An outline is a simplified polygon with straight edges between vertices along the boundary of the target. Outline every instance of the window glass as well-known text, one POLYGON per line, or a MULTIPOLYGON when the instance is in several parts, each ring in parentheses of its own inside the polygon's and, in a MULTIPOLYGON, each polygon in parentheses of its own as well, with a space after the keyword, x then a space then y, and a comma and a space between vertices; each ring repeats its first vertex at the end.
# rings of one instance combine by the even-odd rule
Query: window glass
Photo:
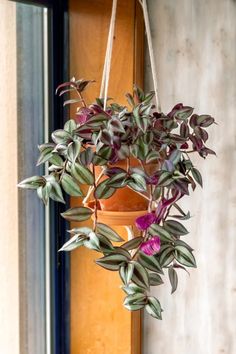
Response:
POLYGON ((37 146, 47 140, 48 126, 48 109, 47 104, 48 98, 47 65, 48 61, 47 52, 47 31, 48 13, 46 8, 39 6, 31 5, 5 0, 0 0, 0 91, 1 101, 0 110, 2 147, 0 151, 1 168, 0 173, 0 212, 1 216, 0 257, 1 261, 0 274, 0 281, 2 285, 0 293, 0 316, 3 327, 0 332, 0 353, 45 354, 49 346, 46 338, 51 338, 47 334, 49 310, 47 311, 48 302, 47 271, 47 253, 46 248, 48 240, 48 213, 34 192, 17 189, 17 183, 28 176, 45 173, 42 167, 36 167, 38 152, 37 146))

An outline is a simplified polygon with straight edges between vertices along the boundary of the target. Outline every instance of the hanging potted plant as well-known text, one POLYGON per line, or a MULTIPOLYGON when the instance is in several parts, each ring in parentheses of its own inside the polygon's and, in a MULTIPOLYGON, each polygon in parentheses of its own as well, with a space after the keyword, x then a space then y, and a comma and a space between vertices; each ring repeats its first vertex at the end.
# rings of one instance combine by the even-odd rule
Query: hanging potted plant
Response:
MULTIPOLYGON (((79 97, 76 118, 67 121, 63 129, 52 132, 52 142, 39 145, 40 154, 38 164, 49 163, 48 174, 41 176, 34 176, 26 179, 19 184, 20 188, 34 189, 45 204, 51 199, 57 202, 64 203, 63 193, 73 196, 82 197, 85 205, 71 208, 62 213, 62 217, 69 221, 79 222, 92 219, 92 227, 76 227, 69 231, 71 237, 59 251, 71 251, 79 247, 86 247, 94 250, 101 254, 96 261, 98 265, 110 271, 118 271, 125 294, 124 305, 128 310, 138 310, 144 308, 153 317, 162 319, 162 310, 159 301, 149 293, 152 287, 163 284, 164 271, 167 270, 173 293, 176 289, 178 281, 177 271, 191 267, 196 267, 193 251, 184 238, 188 232, 182 222, 190 218, 190 213, 183 211, 179 205, 180 200, 195 190, 197 184, 202 185, 201 174, 191 160, 192 154, 205 158, 215 152, 205 146, 208 139, 207 128, 215 122, 210 115, 193 114, 193 108, 179 103, 167 114, 157 112, 152 102, 153 92, 146 94, 136 86, 133 95, 127 93, 128 108, 112 101, 104 108, 104 99, 98 99, 91 105, 87 105, 83 97, 83 91, 90 82, 74 79, 59 86, 58 91, 60 95, 75 91, 79 97), (125 242, 113 228, 114 224, 132 226, 131 231, 136 227, 139 234, 125 242), (81 185, 87 186, 81 189, 81 185)), ((74 103, 78 100, 68 100, 65 104, 74 103)))

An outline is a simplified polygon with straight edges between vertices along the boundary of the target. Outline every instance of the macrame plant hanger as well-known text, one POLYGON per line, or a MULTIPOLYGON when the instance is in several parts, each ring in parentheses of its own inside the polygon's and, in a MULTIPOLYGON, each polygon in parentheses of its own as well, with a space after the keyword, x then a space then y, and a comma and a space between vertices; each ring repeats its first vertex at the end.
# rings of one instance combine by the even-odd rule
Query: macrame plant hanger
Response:
MULTIPOLYGON (((117 4, 118 0, 113 0, 112 5, 112 9, 109 30, 105 57, 102 78, 101 82, 100 95, 100 99, 103 99, 104 109, 106 111, 107 104, 109 84, 110 73, 112 57, 112 52, 114 39, 117 4)), ((144 21, 145 25, 149 54, 150 58, 151 70, 152 77, 155 95, 156 107, 157 111, 161 112, 160 102, 158 94, 157 77, 154 56, 151 34, 148 12, 146 0, 138 0, 143 10, 144 21)), ((126 230, 128 235, 128 239, 134 238, 134 231, 133 226, 123 225, 126 230)), ((84 201, 86 203, 92 191, 93 187, 92 187, 84 201)), ((100 176, 97 178, 100 179, 100 176)))
MULTIPOLYGON (((104 63, 103 72, 100 91, 100 98, 104 100, 104 110, 106 110, 108 93, 109 83, 111 65, 113 44, 114 40, 115 26, 117 7, 117 0, 113 0, 110 24, 108 35, 107 45, 104 63)), ((142 8, 143 12, 145 28, 147 37, 147 41, 150 59, 152 77, 155 95, 156 107, 158 112, 162 112, 161 111, 160 101, 158 93, 157 76, 154 55, 149 18, 148 13, 147 4, 147 0, 138 0, 142 8)))

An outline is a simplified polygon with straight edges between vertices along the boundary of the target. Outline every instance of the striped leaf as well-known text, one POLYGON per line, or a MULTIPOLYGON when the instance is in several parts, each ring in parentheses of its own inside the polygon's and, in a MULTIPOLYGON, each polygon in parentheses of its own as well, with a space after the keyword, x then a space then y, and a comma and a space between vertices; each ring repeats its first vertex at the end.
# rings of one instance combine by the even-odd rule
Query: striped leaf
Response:
POLYGON ((76 234, 59 249, 59 251, 71 251, 83 245, 85 238, 85 236, 78 235, 76 234))
POLYGON ((158 182, 158 186, 166 186, 170 185, 173 181, 172 175, 171 173, 167 171, 163 171, 160 176, 158 182))
POLYGON ((123 264, 128 262, 128 258, 123 255, 119 254, 112 254, 103 257, 97 260, 96 259, 96 264, 97 264, 104 268, 112 271, 116 271, 119 270, 120 266, 124 265, 123 264))
POLYGON ((163 281, 160 275, 156 273, 149 273, 149 278, 151 287, 152 286, 157 286, 163 284, 163 281))
POLYGON ((97 223, 97 231, 98 233, 103 235, 107 237, 108 239, 112 241, 119 242, 124 241, 118 234, 118 233, 109 226, 105 224, 101 223, 97 223))
POLYGON ((176 291, 178 284, 178 277, 177 273, 173 267, 174 266, 172 266, 168 268, 168 274, 170 282, 172 288, 171 293, 172 294, 176 291))
POLYGON ((93 213, 94 212, 90 209, 85 207, 74 207, 76 208, 71 208, 66 211, 63 213, 61 213, 62 217, 69 221, 76 221, 78 222, 86 220, 90 218, 93 213))
POLYGON ((127 264, 126 264, 120 267, 119 271, 120 275, 121 278, 124 284, 127 285, 130 281, 132 277, 134 269, 134 265, 133 263, 129 263, 127 264))
POLYGON ((76 180, 80 183, 82 184, 93 185, 94 181, 94 177, 92 171, 91 173, 90 169, 78 163, 74 163, 72 166, 71 171, 71 173, 76 180))
POLYGON ((196 262, 195 258, 192 253, 189 249, 183 246, 177 245, 179 246, 175 246, 175 257, 177 261, 181 264, 185 266, 192 267, 196 268, 196 262))
POLYGON ((180 223, 177 221, 173 220, 169 220, 164 222, 164 228, 172 234, 178 236, 185 235, 189 233, 187 229, 180 223))
POLYGON ((169 232, 163 228, 163 227, 158 224, 153 224, 149 227, 148 232, 153 236, 159 236, 162 241, 173 241, 173 239, 169 232))
POLYGON ((146 302, 146 295, 141 293, 134 293, 136 294, 131 294, 126 297, 123 304, 125 308, 126 308, 131 311, 139 310, 145 306, 146 302))
POLYGON ((81 142, 77 140, 72 142, 68 145, 67 154, 68 159, 73 163, 74 163, 78 156, 80 152, 81 146, 81 142))
POLYGON ((152 271, 163 274, 163 272, 159 262, 156 257, 147 255, 142 252, 140 252, 139 255, 138 260, 142 266, 152 271))
POLYGON ((145 309, 151 316, 160 320, 162 319, 162 311, 160 303, 155 297, 148 297, 148 303, 145 307, 145 309))
POLYGON ((107 186, 107 180, 106 180, 102 182, 95 188, 94 194, 96 199, 107 199, 109 198, 115 193, 116 189, 111 187, 107 186))
POLYGON ((143 237, 142 236, 140 237, 136 237, 128 241, 122 245, 122 248, 124 248, 128 250, 136 249, 143 241, 143 237))
POLYGON ((134 264, 134 269, 132 279, 132 281, 140 287, 146 289, 150 288, 149 287, 149 280, 148 273, 144 267, 136 261, 132 261, 134 264))
POLYGON ((61 180, 61 184, 65 192, 71 196, 83 196, 83 194, 76 180, 68 174, 66 173, 64 173, 61 180))
POLYGON ((160 264, 162 268, 167 267, 174 259, 174 251, 173 247, 169 247, 167 246, 161 253, 159 259, 160 264))

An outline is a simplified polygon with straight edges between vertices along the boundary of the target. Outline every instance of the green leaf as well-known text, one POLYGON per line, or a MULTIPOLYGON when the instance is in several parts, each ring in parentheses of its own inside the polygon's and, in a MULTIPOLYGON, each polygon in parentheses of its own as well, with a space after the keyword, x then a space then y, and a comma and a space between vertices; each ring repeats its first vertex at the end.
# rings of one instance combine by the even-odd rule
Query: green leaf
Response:
POLYGON ((107 237, 108 239, 112 241, 119 242, 124 241, 118 234, 118 233, 109 226, 105 224, 101 223, 97 223, 97 231, 98 233, 103 235, 107 237))
POLYGON ((121 121, 117 118, 113 118, 109 121, 108 126, 108 130, 111 130, 112 132, 125 133, 125 130, 123 126, 121 121))
POLYGON ((147 186, 146 183, 145 178, 137 173, 133 173, 131 176, 132 180, 128 182, 128 185, 134 190, 139 192, 143 192, 147 190, 147 186))
POLYGON ((37 193, 39 198, 43 201, 45 205, 47 205, 49 197, 51 190, 51 184, 47 182, 45 186, 42 186, 37 189, 37 193))
POLYGON ((149 163, 155 161, 157 162, 157 160, 160 156, 159 152, 155 151, 151 151, 147 154, 146 159, 146 163, 149 163))
POLYGON ((54 165, 59 167, 63 167, 63 164, 64 162, 60 155, 56 153, 53 153, 49 160, 50 163, 54 165))
POLYGON ((180 161, 182 154, 178 149, 175 149, 171 154, 169 158, 170 162, 171 160, 174 165, 175 165, 180 161))
POLYGON ((154 200, 159 200, 161 196, 162 190, 163 189, 158 186, 156 186, 153 193, 153 200, 156 201, 154 200))
POLYGON ((162 171, 162 172, 159 178, 158 182, 158 186, 166 186, 170 185, 173 181, 172 174, 170 172, 166 171, 162 171))
POLYGON ((146 295, 141 293, 134 293, 136 294, 131 294, 126 297, 123 304, 125 308, 131 311, 139 310, 145 306, 146 302, 146 295))
POLYGON ((53 141, 57 144, 61 144, 66 143, 71 140, 71 135, 69 133, 62 129, 60 129, 55 131, 54 131, 51 136, 53 141))
POLYGON ((18 187, 25 189, 37 189, 37 188, 42 186, 45 185, 46 181, 45 180, 42 176, 35 176, 25 179, 18 184, 18 187))
POLYGON ((142 236, 140 237, 136 237, 128 241, 122 245, 122 248, 126 248, 124 249, 129 250, 135 249, 143 242, 143 238, 142 236))
POLYGON ((113 252, 114 250, 114 248, 111 242, 108 238, 103 235, 99 234, 97 234, 97 236, 99 239, 100 248, 101 250, 104 254, 113 252))
POLYGON ((192 168, 191 171, 193 177, 198 184, 202 187, 203 187, 203 183, 201 174, 200 173, 196 168, 192 168))
POLYGON ((148 297, 148 303, 145 307, 146 310, 151 316, 160 320, 162 319, 162 311, 160 303, 155 297, 148 297))
POLYGON ((94 153, 91 147, 87 147, 85 150, 80 153, 80 160, 83 165, 86 166, 91 164, 93 159, 94 153))
POLYGON ((74 119, 71 119, 67 121, 64 126, 64 130, 70 134, 72 134, 72 133, 77 127, 77 125, 74 119))
POLYGON ((129 261, 126 256, 119 254, 112 254, 103 257, 97 260, 96 259, 96 264, 97 264, 108 270, 115 271, 119 270, 120 266, 121 266, 129 261))
POLYGON ((126 286, 121 287, 123 288, 123 289, 128 295, 138 293, 144 293, 142 294, 146 293, 144 289, 140 287, 139 287, 134 283, 130 283, 126 286))
POLYGON ((130 281, 132 277, 134 269, 134 264, 132 263, 128 263, 120 267, 119 271, 121 279, 122 279, 123 283, 127 285, 130 281))
POLYGON ((149 227, 148 232, 153 236, 159 235, 158 236, 160 237, 161 241, 173 241, 173 239, 169 232, 164 228, 158 224, 153 224, 149 227))
POLYGON ((125 181, 127 174, 126 172, 120 172, 122 173, 118 173, 113 176, 112 177, 108 179, 107 184, 110 187, 116 188, 120 188, 125 186, 125 181))
POLYGON ((67 153, 68 159, 73 163, 74 163, 78 156, 80 152, 81 146, 81 142, 77 140, 78 141, 75 141, 71 142, 68 146, 67 153))
POLYGON ((156 286, 160 285, 164 283, 160 275, 156 273, 149 273, 149 278, 151 287, 152 286, 156 286))
POLYGON ((176 291, 178 284, 178 277, 177 273, 173 267, 174 266, 172 266, 168 268, 168 274, 170 282, 172 288, 171 293, 172 294, 176 291))
POLYGON ((97 235, 92 231, 91 231, 88 236, 89 238, 84 241, 84 246, 90 249, 99 251, 100 249, 99 239, 97 235))
POLYGON ((65 200, 64 200, 61 188, 59 184, 55 179, 51 184, 52 187, 49 195, 51 199, 58 202, 65 203, 65 200))
POLYGON ((64 172, 61 180, 61 184, 65 192, 71 196, 83 196, 83 194, 76 180, 68 174, 64 172))
POLYGON ((80 182, 82 184, 93 185, 94 181, 94 177, 92 171, 91 173, 90 169, 78 163, 75 163, 72 165, 71 172, 74 178, 80 182))
POLYGON ((37 162, 37 166, 38 166, 43 163, 47 162, 53 155, 54 146, 46 146, 45 148, 41 148, 40 153, 40 155, 37 162))
POLYGON ((89 126, 93 125, 93 127, 95 123, 99 123, 97 124, 99 125, 105 121, 109 120, 110 118, 110 116, 106 114, 105 114, 100 113, 95 115, 90 118, 89 119, 86 124, 89 126))
POLYGON ((147 129, 149 124, 149 120, 145 117, 141 116, 139 112, 140 110, 140 105, 139 105, 135 107, 133 111, 133 115, 135 122, 140 130, 145 133, 147 129))
POLYGON ((145 289, 149 289, 149 279, 148 274, 146 270, 141 264, 136 261, 132 261, 133 264, 134 262, 134 269, 132 279, 132 281, 140 287, 145 289))
POLYGON ((90 218, 93 213, 94 212, 90 209, 85 207, 73 207, 75 208, 71 208, 66 211, 62 213, 61 212, 62 217, 69 221, 76 221, 78 222, 86 220, 90 218))
POLYGON ((164 222, 164 228, 170 232, 172 234, 176 236, 178 236, 185 235, 189 233, 187 229, 180 223, 177 221, 173 220, 169 220, 164 222))
POLYGON ((71 251, 83 245, 85 238, 85 236, 76 234, 59 249, 59 251, 71 251))
POLYGON ((139 255, 138 260, 141 265, 146 268, 152 271, 163 274, 163 272, 159 262, 154 256, 149 256, 145 254, 142 252, 140 252, 139 255))
POLYGON ((109 198, 115 193, 116 189, 111 187, 107 186, 107 179, 106 179, 97 186, 94 192, 94 195, 96 199, 107 199, 109 198))
POLYGON ((187 118, 191 116, 193 112, 193 108, 191 107, 186 107, 182 109, 177 111, 174 116, 176 119, 183 120, 187 120, 187 118))
POLYGON ((195 258, 192 253, 189 249, 183 246, 177 245, 179 246, 175 246, 175 259, 181 264, 185 266, 191 267, 195 267, 196 269, 196 262, 195 258))
POLYGON ((159 259, 160 264, 162 268, 163 268, 169 265, 174 259, 174 251, 173 247, 169 247, 167 246, 161 253, 159 259))

